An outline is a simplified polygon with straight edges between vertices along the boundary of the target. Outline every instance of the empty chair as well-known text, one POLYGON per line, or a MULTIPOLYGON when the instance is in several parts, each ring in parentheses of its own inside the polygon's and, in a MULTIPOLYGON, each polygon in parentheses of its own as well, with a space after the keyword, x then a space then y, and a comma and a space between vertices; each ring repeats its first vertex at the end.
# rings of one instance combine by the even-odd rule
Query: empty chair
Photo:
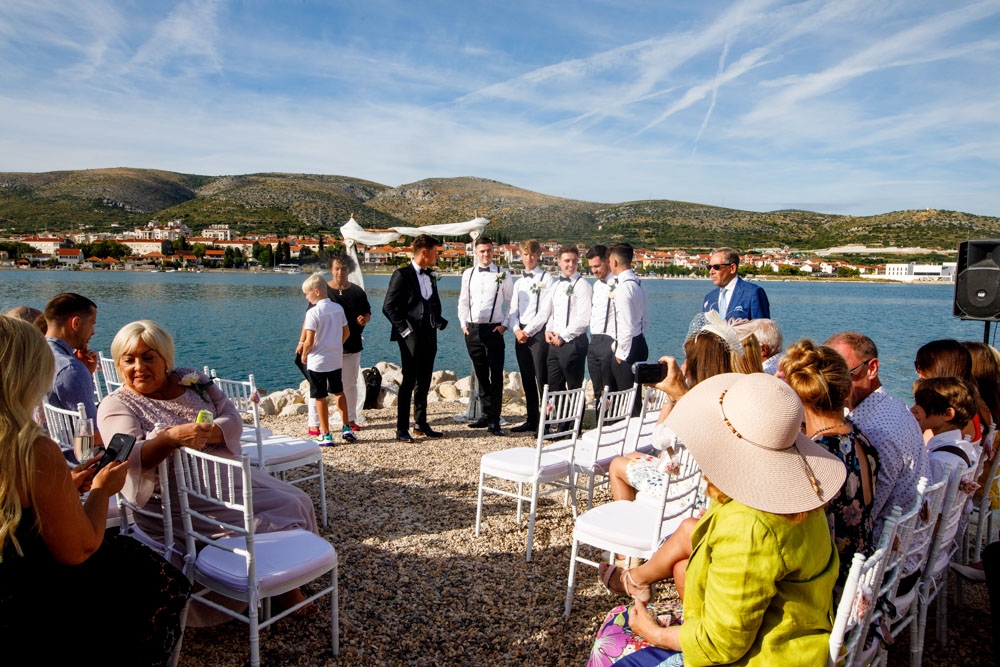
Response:
POLYGON ((888 560, 893 547, 900 513, 898 506, 885 521, 879 544, 874 553, 866 559, 863 553, 856 553, 837 607, 830 640, 829 667, 842 664, 848 667, 854 665, 863 648, 869 625, 875 607, 888 560))
POLYGON ((259 408, 259 398, 252 373, 247 381, 218 378, 212 370, 213 381, 230 400, 241 414, 251 419, 251 424, 247 425, 241 438, 243 442, 243 452, 249 456, 252 465, 269 474, 282 474, 296 468, 315 466, 317 472, 285 481, 297 485, 316 478, 319 484, 321 521, 324 527, 328 525, 325 478, 321 449, 315 441, 287 436, 273 436, 269 430, 260 427, 259 408))
POLYGON ((575 452, 563 450, 573 456, 577 488, 587 492, 587 510, 593 507, 594 487, 609 483, 608 468, 613 459, 624 454, 629 434, 630 414, 635 401, 636 385, 626 390, 611 392, 606 386, 599 402, 597 427, 579 438, 575 452), (586 488, 579 484, 580 476, 587 478, 586 488))
MULTIPOLYGON (((174 547, 174 530, 170 496, 157 488, 151 496, 159 500, 160 508, 159 512, 149 510, 144 508, 140 508, 129 501, 122 495, 118 495, 118 510, 121 528, 120 534, 130 537, 152 549, 180 568, 185 554, 176 551, 174 547), (159 540, 145 532, 140 526, 134 523, 134 515, 140 515, 162 524, 163 528, 163 541, 159 540)), ((169 479, 168 471, 169 457, 158 463, 159 479, 165 480, 169 479)))
POLYGON ((542 406, 536 447, 520 447, 488 453, 481 458, 475 532, 478 538, 481 523, 484 492, 517 499, 516 521, 520 524, 523 502, 530 502, 526 555, 526 561, 530 561, 538 497, 562 490, 568 492, 574 492, 573 455, 586 402, 584 388, 551 392, 547 384, 543 389, 542 406), (513 492, 487 485, 488 477, 517 483, 517 491, 513 492), (530 484, 530 495, 524 495, 523 484, 530 484), (543 484, 549 487, 544 491, 539 490, 543 484))
MULTIPOLYGON (((662 391, 653 387, 643 387, 643 400, 639 416, 630 420, 630 429, 635 429, 634 436, 630 434, 628 442, 632 442, 634 437, 634 444, 630 446, 632 451, 652 452, 654 448, 652 435, 659 418, 659 414, 667 395, 662 391)), ((625 451, 630 451, 628 443, 625 451)))
POLYGON ((577 517, 574 524, 572 547, 564 614, 570 614, 575 584, 576 566, 578 562, 597 568, 599 562, 579 556, 579 544, 585 544, 609 552, 612 563, 615 554, 636 558, 649 559, 659 546, 663 538, 673 533, 684 519, 692 516, 698 504, 701 470, 685 448, 678 456, 676 472, 669 476, 662 496, 640 492, 634 501, 620 500, 595 507, 577 517))
POLYGON ((109 395, 123 385, 119 377, 117 368, 113 359, 104 356, 102 350, 99 353, 99 364, 102 377, 103 375, 107 395, 109 395))
POLYGON ((260 664, 259 631, 309 603, 329 593, 331 605, 331 642, 333 655, 339 655, 338 606, 338 560, 336 551, 329 542, 307 530, 297 529, 271 533, 253 534, 251 468, 247 455, 237 461, 183 448, 174 452, 173 463, 178 486, 187 556, 190 561, 188 577, 205 588, 192 596, 192 601, 220 611, 249 625, 250 663, 255 667, 260 664), (328 573, 331 583, 304 600, 274 616, 258 616, 270 606, 261 604, 268 598, 294 590, 328 573), (203 513, 190 508, 191 496, 219 509, 237 510, 243 513, 242 524, 222 522, 212 516, 213 512, 203 513), (246 614, 232 610, 208 597, 211 591, 249 604, 246 614), (211 532, 195 529, 197 524, 212 526, 211 532), (243 480, 239 488, 232 481, 236 479, 243 480), (220 529, 226 533, 226 537, 217 537, 220 529))

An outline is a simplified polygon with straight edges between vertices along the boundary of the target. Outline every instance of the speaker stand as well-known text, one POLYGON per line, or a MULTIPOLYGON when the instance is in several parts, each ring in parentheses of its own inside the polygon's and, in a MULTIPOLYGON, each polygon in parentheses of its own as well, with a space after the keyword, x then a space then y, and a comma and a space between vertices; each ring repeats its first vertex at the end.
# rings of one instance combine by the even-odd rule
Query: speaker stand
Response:
POLYGON ((990 327, 991 328, 989 321, 984 321, 984 331, 983 342, 989 346, 990 327))

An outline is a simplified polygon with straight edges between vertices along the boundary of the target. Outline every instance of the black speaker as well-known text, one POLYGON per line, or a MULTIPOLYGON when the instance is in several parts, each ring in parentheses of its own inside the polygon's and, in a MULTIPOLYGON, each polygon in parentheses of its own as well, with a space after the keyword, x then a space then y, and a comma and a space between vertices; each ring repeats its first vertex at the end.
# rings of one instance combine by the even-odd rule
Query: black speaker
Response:
POLYGON ((953 315, 963 320, 1000 321, 1000 238, 960 242, 956 271, 953 315))

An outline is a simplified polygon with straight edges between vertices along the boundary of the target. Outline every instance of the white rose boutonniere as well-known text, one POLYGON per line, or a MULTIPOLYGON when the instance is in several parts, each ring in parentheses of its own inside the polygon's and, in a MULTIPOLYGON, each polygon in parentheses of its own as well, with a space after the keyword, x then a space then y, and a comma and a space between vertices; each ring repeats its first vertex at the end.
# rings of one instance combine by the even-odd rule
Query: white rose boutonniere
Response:
POLYGON ((497 286, 500 286, 504 281, 506 277, 506 272, 501 272, 497 274, 496 282, 497 286))
POLYGON ((609 299, 614 299, 616 287, 617 287, 617 283, 612 283, 609 287, 609 299))
POLYGON ((194 390, 205 403, 210 403, 206 392, 208 388, 212 383, 200 373, 196 371, 191 371, 180 378, 180 384, 185 387, 194 390))
POLYGON ((573 285, 571 284, 567 286, 565 293, 568 296, 572 296, 573 292, 573 285))

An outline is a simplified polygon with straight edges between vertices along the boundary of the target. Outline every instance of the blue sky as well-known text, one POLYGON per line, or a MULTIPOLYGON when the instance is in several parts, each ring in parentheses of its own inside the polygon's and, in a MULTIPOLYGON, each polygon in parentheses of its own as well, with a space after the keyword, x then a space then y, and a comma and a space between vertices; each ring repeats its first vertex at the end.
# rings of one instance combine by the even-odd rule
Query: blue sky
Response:
POLYGON ((275 171, 349 175, 395 186, 430 177, 481 176, 547 194, 608 203, 663 198, 758 210, 793 208, 862 215, 926 206, 1000 216, 1000 1, 840 0, 704 2, 672 1, 490 2, 310 1, 4 0, 0 5, 0 171, 40 171, 128 166, 213 175, 275 171))

